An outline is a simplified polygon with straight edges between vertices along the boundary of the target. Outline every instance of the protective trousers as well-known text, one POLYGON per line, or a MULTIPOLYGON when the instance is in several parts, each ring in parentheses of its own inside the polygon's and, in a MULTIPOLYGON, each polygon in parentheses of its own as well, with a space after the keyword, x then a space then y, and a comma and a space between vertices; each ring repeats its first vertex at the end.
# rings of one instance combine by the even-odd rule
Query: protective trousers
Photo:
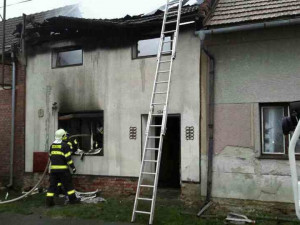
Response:
POLYGON ((54 196, 56 192, 57 194, 57 189, 58 183, 60 183, 61 182, 63 187, 67 194, 69 198, 70 203, 75 203, 75 202, 77 199, 75 194, 75 190, 72 182, 72 178, 70 173, 69 171, 65 171, 63 172, 51 172, 50 175, 50 185, 48 189, 46 203, 49 207, 50 206, 54 205, 54 196))

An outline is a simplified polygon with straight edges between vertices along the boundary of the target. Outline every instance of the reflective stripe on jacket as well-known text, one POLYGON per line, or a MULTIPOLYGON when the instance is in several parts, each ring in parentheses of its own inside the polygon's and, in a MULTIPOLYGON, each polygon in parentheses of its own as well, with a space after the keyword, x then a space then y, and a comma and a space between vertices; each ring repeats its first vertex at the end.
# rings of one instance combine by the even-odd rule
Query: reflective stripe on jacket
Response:
POLYGON ((63 172, 67 170, 68 172, 68 170, 69 165, 72 169, 75 168, 74 164, 71 158, 71 154, 72 154, 70 147, 65 141, 60 142, 55 141, 50 147, 50 152, 49 152, 51 164, 51 167, 50 165, 51 172, 63 172))

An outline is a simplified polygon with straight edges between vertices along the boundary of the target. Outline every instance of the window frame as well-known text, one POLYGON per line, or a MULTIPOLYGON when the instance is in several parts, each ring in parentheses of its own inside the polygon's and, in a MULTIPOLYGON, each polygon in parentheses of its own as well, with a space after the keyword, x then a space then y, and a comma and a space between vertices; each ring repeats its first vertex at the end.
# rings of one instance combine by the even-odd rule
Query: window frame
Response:
MULTIPOLYGON (((80 123, 82 127, 82 119, 97 118, 99 116, 103 118, 102 124, 103 122, 103 129, 104 127, 104 110, 99 110, 95 111, 80 111, 65 113, 58 113, 58 123, 59 127, 63 128, 60 123, 60 121, 66 121, 70 120, 75 119, 81 120, 80 123)), ((92 155, 84 155, 87 156, 98 157, 96 156, 104 157, 105 143, 104 136, 103 134, 102 141, 102 150, 100 153, 92 155)), ((79 155, 71 154, 73 155, 71 156, 81 156, 79 155)), ((65 131, 69 132, 68 130, 65 131)))
POLYGON ((82 47, 80 46, 67 46, 69 47, 64 47, 54 48, 52 49, 51 60, 51 68, 54 69, 68 67, 78 66, 82 66, 83 64, 83 56, 84 52, 82 47), (71 64, 69 65, 59 66, 55 65, 57 64, 57 57, 58 53, 63 52, 73 51, 75 50, 81 50, 82 54, 81 55, 81 63, 71 64), (54 61, 55 58, 55 63, 54 61))
MULTIPOLYGON (((259 158, 264 159, 282 159, 287 160, 288 158, 288 152, 289 144, 291 137, 291 135, 283 135, 284 145, 284 152, 282 153, 265 153, 264 150, 264 129, 263 110, 264 108, 283 107, 283 116, 289 116, 289 103, 287 102, 282 102, 280 103, 260 103, 259 106, 259 111, 260 121, 259 119, 260 125, 260 141, 261 145, 260 156, 259 158)), ((295 153, 296 159, 300 159, 300 151, 299 153, 295 153)))
MULTIPOLYGON (((156 38, 160 39, 160 36, 154 35, 156 36, 152 36, 153 35, 149 36, 144 36, 138 39, 132 47, 132 59, 139 59, 148 58, 152 58, 157 56, 157 51, 156 54, 152 55, 140 56, 138 56, 138 42, 141 41, 145 40, 156 39, 156 38)), ((166 37, 170 37, 172 41, 174 37, 174 35, 170 34, 171 35, 166 35, 166 37)), ((173 47, 173 42, 171 42, 170 50, 172 51, 173 47)), ((165 53, 167 54, 163 54, 163 56, 171 55, 171 53, 165 53)))

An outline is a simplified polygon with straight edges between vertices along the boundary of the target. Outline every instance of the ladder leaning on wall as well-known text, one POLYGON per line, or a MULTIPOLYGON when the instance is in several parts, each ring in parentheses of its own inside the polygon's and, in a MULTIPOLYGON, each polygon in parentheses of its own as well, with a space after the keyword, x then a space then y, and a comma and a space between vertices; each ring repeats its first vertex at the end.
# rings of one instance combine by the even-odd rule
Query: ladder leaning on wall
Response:
POLYGON ((179 29, 182 4, 182 0, 177 0, 171 1, 167 0, 163 20, 161 32, 160 41, 157 57, 157 63, 149 111, 145 135, 146 135, 144 144, 142 160, 136 194, 132 216, 132 222, 134 222, 137 213, 150 215, 149 224, 153 224, 156 197, 160 165, 163 142, 163 138, 166 132, 167 114, 171 78, 173 62, 175 58, 179 29), (150 209, 138 209, 139 202, 142 202, 150 204, 150 209), (154 124, 154 117, 162 117, 162 121, 161 124, 154 124), (145 197, 141 191, 141 189, 146 189, 145 192, 150 192, 151 197, 145 197), (149 145, 151 141, 158 141, 158 148, 149 145), (146 176, 152 181, 149 185, 144 183, 146 176), (149 159, 151 152, 158 157, 155 159, 149 159), (153 166, 155 172, 149 171, 149 166, 153 166), (169 50, 165 50, 167 46, 173 46, 169 50), (159 130, 159 136, 155 136, 155 133, 159 130), (173 7, 178 4, 178 6, 174 11, 173 7), (173 35, 173 39, 169 37, 173 35))

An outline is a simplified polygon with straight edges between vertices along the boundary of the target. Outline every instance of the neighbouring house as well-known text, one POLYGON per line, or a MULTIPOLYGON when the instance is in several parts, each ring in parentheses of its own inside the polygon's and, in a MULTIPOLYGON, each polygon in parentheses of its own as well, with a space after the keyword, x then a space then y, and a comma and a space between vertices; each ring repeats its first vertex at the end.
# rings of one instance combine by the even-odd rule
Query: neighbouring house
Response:
MULTIPOLYGON (((26 78, 26 60, 21 57, 23 51, 18 51, 19 46, 19 37, 22 32, 22 28, 23 20, 29 22, 41 23, 47 18, 60 15, 76 16, 80 16, 80 13, 76 5, 73 5, 60 8, 30 15, 13 18, 6 20, 5 43, 5 69, 4 78, 2 75, 2 63, 0 66, 1 81, 0 96, 0 133, 1 137, 0 150, 0 154, 2 158, 0 165, 0 186, 8 185, 12 180, 15 186, 23 186, 23 179, 25 163, 25 108, 26 78), (16 83, 15 115, 14 138, 14 145, 13 164, 10 168, 11 156, 10 152, 11 144, 12 101, 12 92, 11 88, 12 80, 12 63, 11 52, 15 51, 19 54, 15 59, 16 83), (16 35, 20 35, 17 38, 16 35)), ((2 44, 3 31, 2 30, 2 22, 0 22, 0 39, 2 44)), ((2 54, 2 47, 0 47, 0 54, 2 54)))
MULTIPOLYGON (((202 103, 201 118, 205 118, 207 111, 205 107, 209 94, 208 80, 214 73, 214 155, 212 171, 212 196, 216 198, 228 198, 283 202, 292 202, 293 198, 288 157, 289 138, 282 135, 281 118, 288 115, 288 103, 300 99, 300 93, 298 89, 300 85, 300 68, 299 64, 300 44, 300 1, 287 1, 269 0, 257 1, 219 0, 212 10, 204 20, 204 28, 198 34, 202 40, 201 67, 201 83, 202 103), (214 68, 210 70, 208 66, 214 59, 214 68)), ((201 161, 202 174, 201 178, 202 190, 206 189, 207 168, 206 145, 206 138, 202 136, 201 161)), ((207 123, 205 119, 201 131, 205 131, 207 123)), ((300 153, 299 143, 296 149, 296 155, 300 153)))
MULTIPOLYGON (((98 188, 107 193, 135 193, 141 160, 143 141, 156 65, 156 59, 163 15, 161 9, 151 14, 110 20, 74 18, 61 16, 48 19, 40 25, 28 30, 27 51, 26 86, 26 141, 25 160, 26 184, 32 183, 33 161, 34 152, 46 152, 54 138, 54 133, 57 128, 63 128, 77 137, 80 149, 87 152, 96 148, 101 149, 99 153, 92 155, 86 155, 83 159, 78 155, 73 156, 77 171, 74 176, 76 188, 80 190, 94 190, 98 188), (104 132, 100 133, 102 127, 104 132)), ((181 22, 196 21, 181 27, 172 81, 168 121, 168 131, 164 143, 159 185, 161 187, 181 188, 190 192, 200 193, 199 184, 199 177, 200 97, 200 41, 195 32, 203 22, 197 3, 193 5, 185 5, 182 10, 181 22)), ((166 51, 171 49, 171 44, 165 46, 166 51)), ((153 146, 158 144, 153 141, 153 146)), ((170 34, 169 39, 173 38, 170 34)))

